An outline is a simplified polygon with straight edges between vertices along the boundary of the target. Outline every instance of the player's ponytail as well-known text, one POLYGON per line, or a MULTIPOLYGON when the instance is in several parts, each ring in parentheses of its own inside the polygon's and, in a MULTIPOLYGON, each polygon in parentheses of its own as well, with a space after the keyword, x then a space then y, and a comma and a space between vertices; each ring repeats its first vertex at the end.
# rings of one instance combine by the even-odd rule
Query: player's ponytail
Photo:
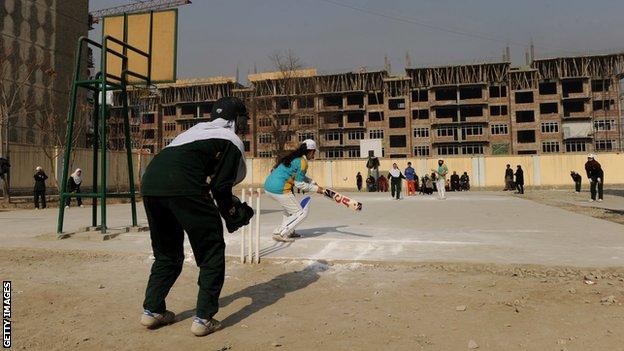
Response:
POLYGON ((307 154, 308 150, 306 144, 302 143, 298 148, 280 159, 279 160, 276 165, 276 167, 280 165, 281 164, 283 164, 288 167, 290 166, 292 161, 297 158, 301 157, 307 154))

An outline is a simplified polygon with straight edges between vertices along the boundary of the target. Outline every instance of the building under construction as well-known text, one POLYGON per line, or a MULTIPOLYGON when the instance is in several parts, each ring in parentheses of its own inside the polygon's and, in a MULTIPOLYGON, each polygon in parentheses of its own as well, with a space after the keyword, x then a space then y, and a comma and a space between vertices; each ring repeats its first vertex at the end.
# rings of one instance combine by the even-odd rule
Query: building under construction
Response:
POLYGON ((619 54, 539 59, 524 67, 513 67, 507 62, 419 68, 407 68, 404 75, 396 76, 386 71, 354 72, 326 75, 317 74, 314 69, 253 74, 249 76, 249 86, 244 86, 229 78, 185 81, 159 86, 160 93, 136 121, 136 135, 143 145, 134 145, 156 152, 166 145, 175 135, 208 118, 212 104, 219 97, 233 95, 243 97, 247 102, 251 115, 250 134, 244 138, 249 157, 274 157, 277 149, 293 147, 307 137, 317 140, 322 158, 359 158, 361 139, 382 139, 384 157, 468 155, 532 154, 604 151, 622 151, 623 135, 620 83, 624 73, 624 53, 619 54))

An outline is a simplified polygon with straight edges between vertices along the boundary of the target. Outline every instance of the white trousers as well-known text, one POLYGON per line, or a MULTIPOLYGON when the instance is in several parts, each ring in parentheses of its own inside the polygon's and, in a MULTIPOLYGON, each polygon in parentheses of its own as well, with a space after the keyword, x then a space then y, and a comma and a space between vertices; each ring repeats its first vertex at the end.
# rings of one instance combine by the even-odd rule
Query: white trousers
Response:
POLYGON ((305 210, 304 210, 293 194, 275 194, 267 192, 272 198, 280 204, 283 209, 283 214, 282 223, 274 229, 273 234, 279 234, 283 236, 292 233, 297 225, 301 223, 307 216, 308 212, 308 205, 305 210))
POLYGON ((444 199, 445 197, 445 180, 442 178, 441 178, 436 181, 436 184, 438 195, 440 199, 444 199))

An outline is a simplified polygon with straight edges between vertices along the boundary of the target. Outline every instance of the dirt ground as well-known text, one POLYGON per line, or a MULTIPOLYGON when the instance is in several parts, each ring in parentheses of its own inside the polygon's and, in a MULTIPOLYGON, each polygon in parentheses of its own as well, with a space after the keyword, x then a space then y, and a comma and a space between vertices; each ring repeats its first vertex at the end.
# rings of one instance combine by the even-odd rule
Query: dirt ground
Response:
MULTIPOLYGON (((592 217, 606 220, 621 224, 624 224, 624 211, 588 206, 583 206, 574 203, 587 202, 590 197, 589 192, 576 193, 571 190, 528 190, 522 195, 518 196, 547 205, 557 207, 577 213, 587 215, 592 217)), ((609 197, 620 200, 624 195, 624 189, 605 189, 605 198, 607 201, 609 197)))
POLYGON ((168 308, 178 313, 178 323, 152 331, 145 330, 138 323, 143 294, 151 262, 148 257, 105 252, 20 249, 0 249, 0 276, 13 282, 13 348, 32 350, 170 350, 175 349, 232 350, 465 350, 478 346, 478 350, 624 350, 624 269, 583 271, 567 268, 447 264, 405 264, 331 263, 312 261, 264 261, 260 266, 245 266, 228 259, 226 280, 221 301, 222 308, 216 317, 223 321, 224 329, 206 337, 196 338, 189 331, 196 295, 197 267, 185 263, 184 271, 168 297, 168 308), (596 284, 584 284, 585 276, 596 284))

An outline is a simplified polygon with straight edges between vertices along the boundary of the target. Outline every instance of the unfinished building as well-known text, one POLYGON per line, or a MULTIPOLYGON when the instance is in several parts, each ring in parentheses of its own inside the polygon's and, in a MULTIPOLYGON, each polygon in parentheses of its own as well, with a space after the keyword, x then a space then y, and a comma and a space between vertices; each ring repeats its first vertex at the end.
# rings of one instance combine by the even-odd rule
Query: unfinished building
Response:
POLYGON ((245 99, 250 111, 250 133, 244 138, 248 157, 274 157, 279 149, 291 149, 307 138, 314 138, 318 143, 321 158, 361 158, 359 145, 361 139, 383 139, 383 156, 397 158, 466 155, 534 154, 603 151, 621 151, 623 146, 622 109, 620 85, 624 72, 624 53, 620 54, 539 59, 524 67, 513 67, 506 62, 406 69, 405 75, 391 75, 388 71, 356 72, 322 75, 311 69, 288 72, 270 72, 249 75, 249 86, 243 86, 231 78, 185 81, 159 86, 161 94, 151 110, 135 121, 136 132, 141 127, 138 140, 143 140, 150 151, 158 151, 176 135, 208 117, 212 102, 222 96, 234 95, 245 99))

